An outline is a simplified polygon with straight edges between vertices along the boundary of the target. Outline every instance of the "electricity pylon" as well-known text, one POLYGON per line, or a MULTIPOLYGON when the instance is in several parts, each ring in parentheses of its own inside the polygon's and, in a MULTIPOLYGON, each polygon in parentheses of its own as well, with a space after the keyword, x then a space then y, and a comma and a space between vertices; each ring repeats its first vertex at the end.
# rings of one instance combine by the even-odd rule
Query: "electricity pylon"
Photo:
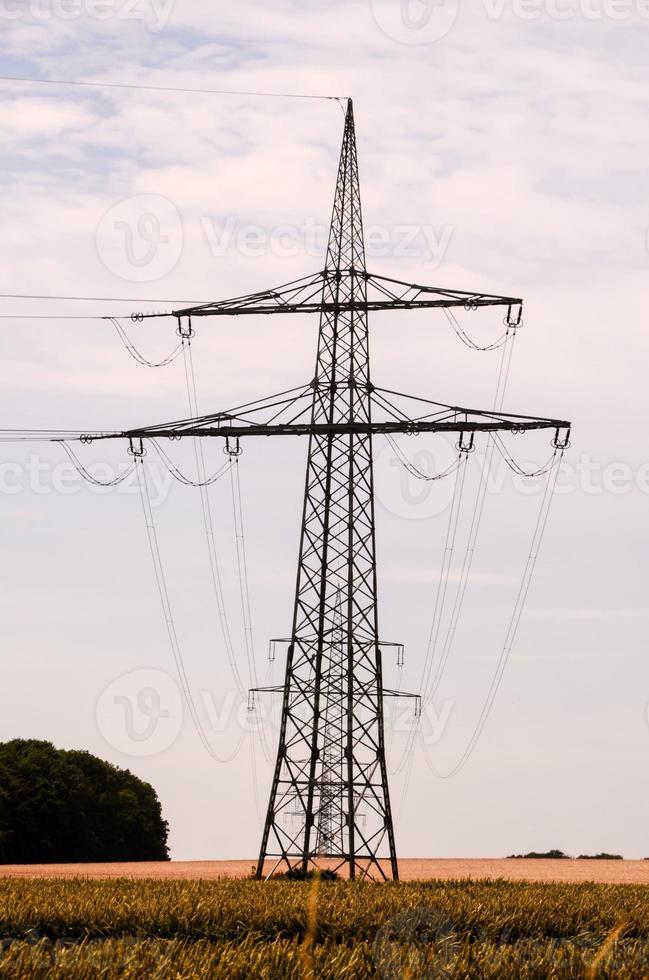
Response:
POLYGON ((323 852, 352 877, 398 878, 398 869, 385 759, 383 697, 399 693, 384 689, 377 603, 373 454, 373 438, 378 434, 457 432, 460 451, 469 451, 478 432, 556 429, 555 445, 567 442, 568 421, 459 408, 374 387, 370 373, 368 314, 372 310, 505 307, 507 325, 513 329, 521 322, 521 299, 421 286, 371 274, 366 269, 353 107, 348 101, 325 267, 321 272, 263 292, 174 311, 181 336, 191 336, 193 318, 314 312, 320 319, 315 375, 307 385, 214 415, 119 432, 85 433, 81 439, 129 438, 133 454, 142 454, 144 440, 188 437, 225 439, 228 452, 239 453, 239 439, 252 436, 301 435, 310 438, 293 620, 284 680, 281 731, 257 870, 258 878, 277 869, 312 869, 323 852), (297 818, 287 830, 285 815, 297 818))

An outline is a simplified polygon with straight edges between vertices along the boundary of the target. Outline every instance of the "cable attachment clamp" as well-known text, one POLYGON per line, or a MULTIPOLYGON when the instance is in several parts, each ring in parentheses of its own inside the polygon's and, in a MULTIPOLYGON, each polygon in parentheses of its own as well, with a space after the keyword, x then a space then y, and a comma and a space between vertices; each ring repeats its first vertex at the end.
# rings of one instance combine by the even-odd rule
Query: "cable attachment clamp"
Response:
POLYGON ((474 438, 475 434, 472 430, 468 436, 465 432, 461 432, 459 440, 456 447, 459 452, 467 455, 467 456, 475 451, 474 438))
POLYGON ((226 437, 226 443, 223 452, 233 458, 241 456, 243 451, 240 445, 239 437, 238 436, 232 441, 230 437, 226 437))
POLYGON ((183 318, 179 316, 178 319, 178 327, 176 333, 184 340, 188 340, 194 337, 195 333, 192 325, 191 316, 186 317, 187 321, 186 326, 183 326, 183 318))
POLYGON ((133 457, 138 458, 143 458, 146 454, 146 450, 144 446, 142 438, 136 439, 138 438, 129 437, 129 445, 128 454, 133 457))
POLYGON ((570 447, 570 440, 571 430, 569 426, 565 431, 565 433, 562 440, 561 435, 561 429, 557 428, 552 444, 555 449, 562 451, 570 447))
POLYGON ((507 315, 503 322, 507 328, 515 330, 523 325, 522 316, 522 303, 517 306, 517 311, 515 314, 513 305, 509 305, 507 315))

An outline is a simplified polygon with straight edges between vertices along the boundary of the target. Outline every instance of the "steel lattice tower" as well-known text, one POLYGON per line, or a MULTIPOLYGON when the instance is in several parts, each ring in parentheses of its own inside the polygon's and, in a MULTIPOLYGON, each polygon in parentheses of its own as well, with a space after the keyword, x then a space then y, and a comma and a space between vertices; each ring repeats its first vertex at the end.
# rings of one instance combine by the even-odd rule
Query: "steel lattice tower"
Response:
MULTIPOLYGON (((293 620, 284 685, 274 689, 283 695, 280 738, 257 870, 258 878, 279 869, 310 869, 323 855, 352 877, 398 878, 398 871, 385 759, 383 701, 385 696, 408 696, 384 689, 377 612, 376 556, 372 440, 378 434, 458 433, 460 451, 470 452, 475 434, 554 429, 557 450, 567 446, 570 423, 556 419, 468 409, 375 387, 370 378, 368 311, 499 307, 506 308, 507 334, 521 323, 522 299, 412 284, 366 271, 353 107, 348 101, 325 268, 317 273, 268 290, 170 312, 184 345, 193 336, 192 319, 225 316, 318 313, 319 331, 315 376, 309 384, 215 414, 116 432, 33 434, 27 437, 68 443, 110 439, 129 439, 130 451, 141 467, 146 440, 209 438, 225 440, 227 452, 238 456, 242 437, 308 436, 309 446, 293 620)), ((133 319, 160 318, 161 314, 133 314, 133 319)))
MULTIPOLYGON (((382 874, 377 858, 381 853, 389 858, 393 877, 398 875, 385 760, 381 655, 378 640, 372 435, 352 430, 344 434, 329 432, 310 436, 293 629, 288 653, 280 740, 258 869, 261 876, 266 857, 309 868, 317 853, 327 793, 322 788, 335 782, 338 771, 344 774, 344 824, 336 835, 337 857, 348 865, 351 878, 372 868, 382 874), (345 654, 344 712, 327 695, 332 656, 338 642, 345 654), (283 811, 289 806, 304 814, 297 834, 284 826, 283 811), (335 712, 344 726, 342 737, 327 741, 325 734, 335 712), (361 827, 356 816, 359 806, 372 817, 361 827), (340 629, 335 628, 337 596, 342 610, 340 629), (342 751, 342 759, 332 758, 332 749, 342 751)), ((313 390, 312 424, 349 425, 372 422, 365 256, 353 108, 348 103, 323 282, 317 359, 313 390)))

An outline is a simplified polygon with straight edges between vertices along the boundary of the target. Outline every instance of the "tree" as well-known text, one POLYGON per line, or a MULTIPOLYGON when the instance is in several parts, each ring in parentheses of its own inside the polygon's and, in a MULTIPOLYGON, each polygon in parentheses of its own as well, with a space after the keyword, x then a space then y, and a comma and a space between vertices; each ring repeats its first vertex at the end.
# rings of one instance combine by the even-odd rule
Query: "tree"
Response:
POLYGON ((154 789, 128 771, 120 769, 84 751, 57 750, 50 742, 20 739, 0 744, 0 863, 26 863, 161 860, 169 860, 167 844, 168 826, 162 817, 161 807, 154 789))

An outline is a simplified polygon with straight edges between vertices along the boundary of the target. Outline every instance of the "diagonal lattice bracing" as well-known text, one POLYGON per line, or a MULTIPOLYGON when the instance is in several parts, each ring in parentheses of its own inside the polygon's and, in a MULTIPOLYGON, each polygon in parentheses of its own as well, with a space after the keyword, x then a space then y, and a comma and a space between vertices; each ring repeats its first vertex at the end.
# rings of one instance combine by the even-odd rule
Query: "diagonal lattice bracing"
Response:
MULTIPOLYGON (((359 874, 386 877, 380 859, 386 859, 393 878, 398 875, 384 753, 380 648, 378 639, 371 432, 316 432, 310 435, 303 525, 292 639, 287 662, 281 735, 258 867, 261 876, 267 863, 308 870, 323 852, 347 865, 351 877, 359 874), (277 816, 288 796, 297 802, 302 824, 288 836, 277 816)), ((310 425, 327 427, 371 425, 372 413, 367 311, 367 285, 353 111, 348 105, 322 288, 319 338, 310 425)))

